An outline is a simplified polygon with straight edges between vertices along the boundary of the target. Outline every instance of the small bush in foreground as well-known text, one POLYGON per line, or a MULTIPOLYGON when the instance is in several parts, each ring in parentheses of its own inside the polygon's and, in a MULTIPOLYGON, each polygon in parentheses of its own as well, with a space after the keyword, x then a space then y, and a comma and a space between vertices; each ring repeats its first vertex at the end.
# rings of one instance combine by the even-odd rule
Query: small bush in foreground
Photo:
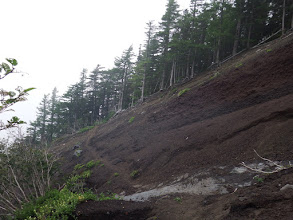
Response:
POLYGON ((52 220, 58 220, 60 219, 65 220, 71 217, 75 218, 74 213, 77 205, 82 202, 88 200, 96 200, 100 201, 107 200, 112 200, 121 199, 115 194, 111 193, 105 194, 101 193, 98 197, 88 190, 84 188, 85 184, 85 180, 90 177, 92 173, 90 169, 100 164, 100 161, 94 161, 92 160, 85 164, 77 164, 74 168, 72 175, 68 179, 63 189, 59 191, 60 190, 55 189, 48 191, 45 195, 23 205, 22 209, 17 210, 14 214, 15 214, 16 219, 37 220, 41 219, 52 220))
POLYGON ((55 189, 47 192, 45 196, 41 197, 34 201, 24 205, 23 209, 16 211, 15 216, 16 214, 16 219, 26 219, 30 220, 35 219, 33 220, 40 219, 53 220, 64 219, 68 219, 69 216, 73 216, 73 213, 78 203, 87 200, 97 200, 97 196, 93 194, 93 193, 89 191, 84 193, 74 193, 69 190, 66 187, 59 191, 55 189))

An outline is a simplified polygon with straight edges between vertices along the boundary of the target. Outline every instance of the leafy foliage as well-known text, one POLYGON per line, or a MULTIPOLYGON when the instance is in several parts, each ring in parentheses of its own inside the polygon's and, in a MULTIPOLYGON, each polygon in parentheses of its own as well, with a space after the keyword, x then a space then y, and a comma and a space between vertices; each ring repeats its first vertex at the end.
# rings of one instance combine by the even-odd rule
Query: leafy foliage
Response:
POLYGON ((88 131, 94 128, 94 126, 86 126, 88 127, 81 128, 79 131, 79 133, 83 133, 88 131))
POLYGON ((113 193, 109 193, 105 194, 104 193, 100 193, 98 197, 98 201, 114 200, 119 200, 120 198, 117 194, 113 193))
POLYGON ((26 219, 30 220, 45 219, 55 220, 64 219, 68 219, 69 216, 73 216, 73 213, 78 203, 88 200, 96 200, 97 196, 93 194, 93 193, 89 191, 84 193, 72 193, 68 188, 64 188, 59 191, 55 189, 48 191, 44 196, 39 198, 35 201, 28 203, 24 205, 23 209, 16 211, 15 215, 17 219, 26 219))
POLYGON ((75 164, 74 170, 78 170, 83 168, 85 165, 83 164, 77 164, 76 166, 75 164))
POLYGON ((89 170, 90 169, 94 167, 95 166, 99 165, 99 164, 102 162, 98 160, 96 161, 93 160, 89 161, 86 165, 86 166, 89 170))
POLYGON ((131 117, 128 122, 131 123, 134 121, 135 117, 131 117))
POLYGON ((180 91, 179 90, 178 97, 182 95, 190 90, 190 88, 186 88, 184 89, 180 91))
MULTIPOLYGON (((16 103, 23 101, 25 101, 29 91, 30 91, 36 88, 32 88, 24 89, 20 87, 15 88, 16 91, 7 91, 3 89, 0 88, 0 113, 2 113, 6 111, 12 111, 12 109, 8 109, 16 103)), ((18 64, 17 60, 10 58, 11 59, 6 59, 7 62, 2 62, 0 65, 0 80, 1 80, 10 74, 12 74, 16 65, 18 64)), ((20 124, 24 124, 25 122, 19 119, 19 118, 15 116, 11 118, 13 119, 7 120, 7 124, 3 123, 0 119, 0 131, 3 130, 13 127, 14 127, 20 124)))
POLYGON ((84 181, 90 177, 92 168, 100 163, 100 161, 94 161, 92 160, 85 164, 77 164, 74 168, 73 172, 66 182, 65 186, 61 190, 53 189, 48 191, 42 196, 38 198, 24 204, 22 208, 15 211, 16 219, 29 219, 27 220, 48 219, 54 220, 63 219, 69 219, 70 216, 74 218, 73 212, 76 208, 77 204, 87 200, 95 200, 99 201, 110 200, 115 200, 120 199, 116 194, 112 193, 106 194, 102 193, 98 196, 92 193, 91 191, 84 188, 84 181))
POLYGON ((174 200, 175 201, 179 203, 182 203, 182 199, 179 197, 175 197, 174 200))
POLYGON ((135 170, 131 172, 130 176, 133 178, 134 178, 138 177, 139 173, 139 171, 137 170, 135 170))
POLYGON ((48 149, 34 148, 23 143, 15 143, 7 149, 6 143, 3 143, 0 152, 0 207, 5 211, 4 213, 8 214, 13 212, 17 209, 21 208, 24 202, 28 202, 37 198, 45 195, 45 193, 51 186, 51 179, 52 177, 58 169, 58 157, 50 152, 49 154, 48 149))

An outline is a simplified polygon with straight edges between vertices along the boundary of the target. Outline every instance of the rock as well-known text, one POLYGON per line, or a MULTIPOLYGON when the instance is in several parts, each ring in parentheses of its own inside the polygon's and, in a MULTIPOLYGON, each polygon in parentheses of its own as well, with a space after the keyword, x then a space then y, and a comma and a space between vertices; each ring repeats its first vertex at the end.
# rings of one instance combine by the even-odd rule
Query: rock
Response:
POLYGON ((281 188, 280 191, 286 190, 289 189, 293 189, 293 185, 287 184, 281 188))
POLYGON ((116 159, 112 161, 113 166, 114 165, 118 165, 116 164, 123 162, 120 158, 116 158, 116 159))
POLYGON ((82 151, 81 149, 77 149, 79 150, 75 150, 74 154, 77 158, 78 157, 81 155, 82 151))
POLYGON ((81 147, 79 145, 75 145, 73 148, 73 150, 79 149, 81 147))
POLYGON ((238 198, 240 202, 241 201, 247 200, 247 197, 243 196, 239 196, 238 198))

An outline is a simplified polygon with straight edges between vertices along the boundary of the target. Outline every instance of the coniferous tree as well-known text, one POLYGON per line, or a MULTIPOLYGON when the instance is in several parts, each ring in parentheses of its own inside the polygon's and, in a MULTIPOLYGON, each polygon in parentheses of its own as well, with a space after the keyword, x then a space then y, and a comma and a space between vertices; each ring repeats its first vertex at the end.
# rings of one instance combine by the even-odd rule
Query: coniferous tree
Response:
POLYGON ((100 104, 101 100, 103 102, 102 98, 98 96, 102 96, 99 94, 101 89, 99 83, 101 77, 101 73, 102 67, 99 65, 97 65, 97 66, 91 73, 88 78, 87 86, 88 92, 87 90, 88 96, 88 108, 90 115, 90 120, 89 118, 90 124, 92 124, 99 118, 100 114, 100 104))
POLYGON ((48 142, 52 142, 53 138, 57 136, 56 131, 57 133, 57 125, 58 127, 57 121, 57 117, 56 119, 57 113, 57 109, 58 99, 57 94, 58 92, 56 87, 55 87, 52 92, 49 109, 48 129, 48 136, 47 138, 48 142))
POLYGON ((49 104, 50 106, 49 97, 49 93, 48 95, 44 95, 39 107, 37 108, 38 112, 37 117, 37 125, 39 126, 39 130, 40 142, 43 144, 47 144, 48 138, 47 140, 47 136, 48 130, 47 129, 49 113, 49 104))
POLYGON ((115 59, 115 65, 120 74, 121 84, 119 98, 118 107, 118 111, 121 111, 125 106, 126 108, 125 101, 126 97, 126 93, 128 78, 131 73, 133 69, 133 64, 132 59, 134 55, 132 51, 133 51, 133 47, 131 46, 126 50, 124 51, 121 57, 115 59))
POLYGON ((160 24, 160 29, 161 29, 158 34, 160 38, 161 49, 162 55, 161 61, 162 65, 162 72, 160 89, 163 90, 165 87, 165 83, 167 75, 169 59, 168 54, 169 49, 170 45, 170 40, 171 36, 174 26, 176 23, 179 16, 179 12, 178 10, 179 6, 175 0, 168 0, 168 2, 166 6, 166 11, 162 18, 162 20, 160 24))
POLYGON ((283 32, 288 28, 293 26, 293 5, 292 0, 256 0, 235 0, 231 1, 223 0, 215 0, 207 2, 200 0, 191 0, 189 9, 179 12, 176 0, 167 0, 166 10, 159 24, 159 31, 152 21, 147 24, 146 38, 145 45, 141 46, 135 63, 133 63, 134 57, 132 46, 125 50, 122 55, 115 60, 115 68, 105 70, 99 65, 87 76, 87 70, 83 69, 78 82, 69 86, 67 91, 58 99, 57 94, 57 89, 53 90, 51 98, 45 96, 40 105, 37 119, 31 125, 29 132, 31 139, 38 143, 45 143, 50 142, 55 138, 65 134, 78 132, 82 128, 108 118, 113 113, 132 106, 137 102, 156 92, 174 84, 190 78, 210 67, 215 63, 219 65, 228 57, 235 54, 256 44, 264 38, 282 28, 283 32))

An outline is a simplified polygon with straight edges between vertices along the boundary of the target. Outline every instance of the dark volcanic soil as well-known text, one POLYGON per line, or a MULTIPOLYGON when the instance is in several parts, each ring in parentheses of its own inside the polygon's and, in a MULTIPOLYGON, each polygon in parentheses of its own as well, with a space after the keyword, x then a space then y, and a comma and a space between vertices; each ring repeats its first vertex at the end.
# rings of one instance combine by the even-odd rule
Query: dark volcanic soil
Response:
POLYGON ((79 205, 76 211, 76 215, 78 219, 89 220, 95 220, 99 219, 104 220, 144 220, 149 213, 151 209, 150 204, 146 203, 131 202, 112 200, 110 201, 103 201, 99 202, 89 201, 79 205))
MULTIPOLYGON (((213 167, 228 167, 239 166, 240 162, 252 163, 261 162, 260 158, 254 153, 254 149, 263 157, 279 161, 293 161, 293 34, 284 39, 280 39, 252 50, 226 63, 221 67, 182 85, 154 95, 141 104, 117 115, 106 124, 96 127, 87 133, 70 136, 55 144, 58 148, 62 147, 64 160, 63 174, 69 173, 77 163, 85 163, 90 160, 102 160, 104 167, 96 167, 87 184, 97 192, 109 191, 128 195, 135 192, 149 190, 159 186, 165 186, 181 175, 191 176, 209 170, 209 176, 218 177, 225 175, 216 168, 213 172, 213 167), (83 151, 80 157, 73 156, 73 147, 76 143, 80 145, 83 151), (178 98, 178 92, 186 87, 191 89, 178 98), (136 179, 129 176, 135 170, 139 171, 136 179), (133 122, 129 122, 130 117, 134 117, 133 122), (113 176, 115 172, 119 173, 118 177, 113 176)), ((117 202, 90 202, 80 205, 77 212, 85 219, 127 219, 293 219, 293 189, 280 190, 285 184, 293 184, 293 173, 290 169, 280 173, 263 177, 264 181, 248 187, 239 188, 234 185, 224 194, 215 193, 209 194, 170 194, 153 198, 150 204, 127 203, 122 209, 117 202), (181 198, 180 202, 173 200, 177 197, 181 198), (125 213, 134 218, 125 217, 125 213)), ((238 181, 236 177, 230 177, 234 181, 238 181)))

